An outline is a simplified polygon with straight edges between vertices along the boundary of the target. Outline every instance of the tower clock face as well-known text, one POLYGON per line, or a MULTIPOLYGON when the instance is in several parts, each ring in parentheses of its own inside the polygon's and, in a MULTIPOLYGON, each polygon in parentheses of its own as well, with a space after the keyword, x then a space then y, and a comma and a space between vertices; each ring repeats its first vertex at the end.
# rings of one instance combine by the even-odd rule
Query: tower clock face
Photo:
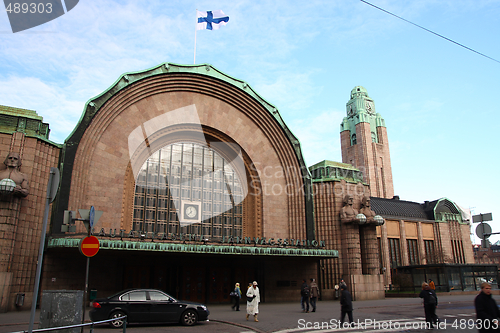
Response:
POLYGON ((372 101, 366 100, 365 107, 367 112, 371 114, 374 114, 374 106, 372 101))
POLYGON ((356 110, 354 105, 350 105, 349 107, 348 105, 348 111, 347 109, 348 116, 350 116, 355 115, 353 114, 357 111, 356 110))

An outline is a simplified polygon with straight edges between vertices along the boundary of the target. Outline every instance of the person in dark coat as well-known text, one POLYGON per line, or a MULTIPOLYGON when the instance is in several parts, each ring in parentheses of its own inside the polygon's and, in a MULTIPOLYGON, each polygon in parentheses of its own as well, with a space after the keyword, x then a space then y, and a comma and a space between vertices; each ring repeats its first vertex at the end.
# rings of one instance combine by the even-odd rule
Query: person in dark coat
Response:
POLYGON ((427 323, 426 325, 428 329, 433 329, 433 325, 438 323, 438 318, 435 311, 438 304, 436 295, 435 291, 430 288, 428 283, 424 282, 422 285, 422 290, 418 296, 423 299, 423 303, 426 321, 427 323))
POLYGON ((310 290, 309 286, 307 284, 305 279, 303 279, 303 282, 301 286, 301 302, 302 312, 309 312, 309 306, 310 290))
POLYGON ((484 281, 481 285, 481 291, 476 297, 474 301, 476 311, 477 319, 477 326, 480 333, 486 332, 497 331, 499 327, 499 323, 498 318, 500 318, 500 312, 497 305, 496 301, 492 298, 491 291, 491 285, 484 281))
POLYGON ((342 329, 343 325, 343 324, 346 313, 347 314, 349 319, 349 323, 353 323, 353 316, 352 311, 353 311, 351 294, 350 293, 347 289, 347 287, 345 283, 340 285, 341 293, 340 299, 341 309, 341 315, 340 324, 342 329))

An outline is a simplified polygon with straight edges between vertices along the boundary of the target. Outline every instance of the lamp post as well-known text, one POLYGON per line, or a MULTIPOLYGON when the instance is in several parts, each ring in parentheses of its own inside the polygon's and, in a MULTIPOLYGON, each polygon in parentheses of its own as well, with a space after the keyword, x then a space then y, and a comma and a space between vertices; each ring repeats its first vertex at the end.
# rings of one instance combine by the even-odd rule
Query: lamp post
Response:
POLYGON ((357 219, 359 224, 362 225, 365 223, 366 223, 367 219, 365 215, 363 214, 358 214, 357 216, 356 214, 356 219, 357 219))
POLYGON ((384 224, 384 220, 380 215, 376 215, 375 217, 374 215, 374 219, 375 221, 377 226, 380 226, 384 224))
POLYGON ((16 184, 12 179, 6 178, 1 180, 0 181, 0 194, 7 195, 11 194, 14 190, 16 186, 16 184))

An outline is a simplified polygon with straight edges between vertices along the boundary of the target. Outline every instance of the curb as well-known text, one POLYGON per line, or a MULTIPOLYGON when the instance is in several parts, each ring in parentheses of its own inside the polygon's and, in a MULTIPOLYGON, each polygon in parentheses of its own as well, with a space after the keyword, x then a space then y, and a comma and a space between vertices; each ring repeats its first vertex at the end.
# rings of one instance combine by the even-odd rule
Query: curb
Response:
POLYGON ((210 319, 209 321, 217 322, 221 323, 235 326, 244 328, 255 332, 262 333, 267 333, 267 332, 247 325, 236 323, 231 322, 227 321, 214 319, 210 319))

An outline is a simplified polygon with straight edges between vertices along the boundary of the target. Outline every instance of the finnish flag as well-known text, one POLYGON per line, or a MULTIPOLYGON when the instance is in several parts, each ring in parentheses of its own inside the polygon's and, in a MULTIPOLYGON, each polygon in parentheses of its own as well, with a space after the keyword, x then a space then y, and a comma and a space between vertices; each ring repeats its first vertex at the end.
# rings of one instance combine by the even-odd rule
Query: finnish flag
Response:
POLYGON ((218 29, 229 21, 229 17, 224 14, 222 10, 216 10, 212 11, 197 11, 197 30, 201 30, 205 29, 212 30, 216 30, 218 29))

